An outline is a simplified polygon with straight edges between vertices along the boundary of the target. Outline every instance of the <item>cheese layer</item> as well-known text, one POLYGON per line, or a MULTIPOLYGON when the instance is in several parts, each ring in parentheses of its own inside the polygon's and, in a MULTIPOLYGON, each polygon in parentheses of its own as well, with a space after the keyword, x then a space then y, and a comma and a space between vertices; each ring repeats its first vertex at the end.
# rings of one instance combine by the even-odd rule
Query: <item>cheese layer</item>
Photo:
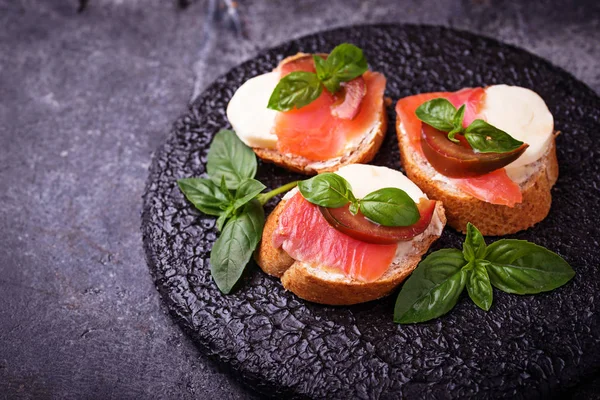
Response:
POLYGON ((516 86, 496 85, 485 88, 485 100, 479 116, 490 124, 506 132, 516 139, 527 143, 529 146, 523 155, 505 167, 509 175, 519 176, 525 169, 518 171, 521 167, 539 160, 545 153, 552 140, 554 125, 553 117, 543 99, 536 93, 529 89, 516 86))

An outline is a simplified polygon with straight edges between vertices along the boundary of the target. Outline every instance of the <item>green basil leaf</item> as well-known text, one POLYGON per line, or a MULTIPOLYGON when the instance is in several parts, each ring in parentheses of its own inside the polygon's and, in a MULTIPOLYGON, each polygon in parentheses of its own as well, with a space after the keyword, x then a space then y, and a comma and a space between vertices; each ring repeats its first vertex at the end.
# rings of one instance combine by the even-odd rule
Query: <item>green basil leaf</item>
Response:
POLYGON ((334 208, 342 207, 350 202, 352 197, 350 184, 342 177, 333 173, 323 173, 298 183, 298 187, 303 197, 308 201, 314 204, 325 207, 334 208))
POLYGON ((467 271, 462 269, 466 263, 461 252, 455 249, 444 249, 432 253, 421 262, 403 286, 397 298, 394 313, 394 321, 398 323, 416 323, 430 320, 438 317, 446 313, 454 307, 466 283, 467 271))
POLYGON ((221 188, 212 181, 208 179, 200 178, 184 178, 177 181, 178 186, 185 196, 197 209, 206 214, 216 216, 221 215, 226 208, 231 204, 227 194, 221 190, 221 188))
POLYGON ((223 211, 223 212, 218 218, 216 222, 216 227, 219 232, 222 232, 224 226, 228 219, 232 217, 234 213, 235 210, 232 204, 230 207, 223 211))
POLYGON ((462 129, 464 117, 466 106, 463 104, 456 112, 453 117, 452 124, 453 122, 454 129, 462 129))
POLYGON ((469 272, 469 277, 467 281, 467 290, 470 297, 477 306, 486 311, 490 309, 493 299, 493 292, 488 273, 484 264, 478 261, 479 262, 475 262, 474 267, 469 272))
POLYGON ((465 109, 464 103, 456 112, 453 117, 452 123, 454 128, 448 133, 448 139, 456 143, 459 143, 459 140, 454 137, 458 133, 462 133, 463 129, 463 124, 465 109))
POLYGON ((320 56, 315 54, 311 57, 313 57, 313 61, 315 65, 316 74, 320 81, 324 81, 330 78, 331 78, 330 72, 329 69, 329 63, 324 59, 320 56))
POLYGON ((317 75, 329 92, 336 93, 340 87, 340 82, 347 82, 360 76, 367 71, 368 67, 367 61, 362 50, 356 46, 348 43, 344 43, 335 47, 330 53, 324 63, 316 59, 315 64, 317 75))
POLYGON ((435 128, 444 132, 450 132, 454 127, 453 121, 454 117, 457 112, 456 108, 447 99, 441 98, 436 98, 424 103, 416 109, 415 114, 420 120, 435 128))
POLYGON ((520 147, 524 143, 515 139, 507 133, 495 127, 480 119, 475 119, 466 129, 464 135, 472 148, 478 152, 485 153, 503 153, 512 151, 520 147))
POLYGON ((473 261, 477 259, 481 259, 485 256, 486 248, 486 244, 483 236, 479 230, 475 226, 468 222, 467 227, 467 233, 466 238, 463 244, 463 253, 465 260, 469 261, 473 261))
POLYGON ((222 175, 221 177, 220 186, 221 191, 225 194, 229 201, 231 202, 235 199, 234 198, 231 192, 227 186, 225 176, 222 175))
POLYGON ((360 209, 363 214, 372 221, 384 226, 407 226, 412 225, 420 219, 420 213, 415 203, 409 195, 403 190, 396 188, 383 188, 370 193, 360 201, 360 209))
POLYGON ((268 104, 268 108, 279 111, 289 111, 295 107, 299 109, 309 104, 315 100, 321 95, 323 88, 320 81, 315 73, 300 71, 296 71, 287 75, 279 81, 270 98, 268 104))
POLYGON ((215 282, 221 291, 226 294, 230 293, 234 286, 241 276, 253 253, 261 238, 264 222, 264 210, 258 201, 254 200, 245 205, 240 215, 228 221, 219 237, 212 248, 210 260, 211 268, 211 274, 215 282))
POLYGON ((219 183, 224 176, 228 188, 232 190, 236 190, 240 183, 255 176, 257 168, 257 164, 256 157, 253 151, 242 142, 233 131, 227 130, 221 130, 215 136, 210 147, 207 159, 207 172, 210 178, 216 183, 219 183))
POLYGON ((254 198, 267 187, 257 180, 253 179, 249 179, 241 183, 235 195, 235 199, 233 205, 234 210, 236 210, 247 203, 254 198))
POLYGON ((488 246, 484 259, 490 262, 486 265, 492 286, 508 293, 525 294, 533 294, 552 290, 563 285, 573 278, 575 272, 565 260, 557 254, 535 244, 526 241, 511 239, 502 239, 488 246))

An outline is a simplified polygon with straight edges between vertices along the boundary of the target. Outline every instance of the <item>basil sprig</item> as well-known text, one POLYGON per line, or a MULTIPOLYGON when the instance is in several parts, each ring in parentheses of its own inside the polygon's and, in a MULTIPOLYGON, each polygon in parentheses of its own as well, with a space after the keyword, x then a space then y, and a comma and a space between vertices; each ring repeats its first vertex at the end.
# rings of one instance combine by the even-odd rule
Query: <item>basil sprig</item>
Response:
POLYGON ((325 60, 317 55, 313 55, 316 73, 301 71, 292 72, 281 79, 271 95, 267 107, 278 111, 288 111, 294 108, 302 108, 317 99, 321 94, 324 86, 332 95, 340 90, 340 84, 361 76, 368 68, 367 62, 361 49, 351 44, 344 43, 334 48, 325 60))
POLYGON ((386 226, 408 226, 418 222, 420 214, 415 203, 406 192, 397 188, 383 188, 368 194, 363 199, 357 199, 352 192, 350 184, 342 177, 334 173, 324 173, 298 183, 298 187, 301 193, 306 200, 319 206, 330 208, 338 208, 350 204, 349 211, 355 215, 360 211, 365 217, 378 224, 386 226))
POLYGON ((265 219, 263 206, 269 199, 294 187, 298 182, 293 182, 266 193, 261 193, 267 187, 254 178, 257 170, 257 161, 253 151, 240 141, 236 134, 229 130, 222 130, 215 135, 207 156, 207 170, 208 178, 185 178, 177 180, 178 186, 185 196, 197 209, 206 214, 218 217, 216 225, 221 234, 214 244, 210 259, 212 278, 223 293, 230 293, 242 274, 261 238, 265 219))
POLYGON ((343 43, 333 49, 326 59, 318 55, 313 55, 317 77, 323 84, 330 93, 335 94, 340 88, 340 83, 349 81, 362 75, 368 68, 367 61, 361 49, 351 44, 343 43))
POLYGON ((424 259, 403 286, 397 298, 394 314, 394 321, 402 324, 423 322, 439 317, 452 309, 466 286, 468 294, 477 306, 486 311, 490 309, 493 299, 492 286, 504 292, 519 294, 533 294, 552 290, 566 284, 576 274, 565 260, 558 255, 542 247, 523 240, 502 239, 487 246, 482 235, 476 227, 469 223, 467 227, 467 233, 462 252, 456 249, 445 249, 434 252, 424 259))
POLYGON ((483 153, 505 153, 515 150, 521 146, 523 142, 515 139, 507 133, 480 119, 475 119, 466 129, 463 126, 465 107, 464 105, 457 110, 451 102, 443 98, 436 98, 424 103, 416 109, 415 115, 423 122, 435 128, 444 132, 448 132, 448 139, 454 142, 460 142, 455 138, 456 134, 462 134, 475 151, 483 153))

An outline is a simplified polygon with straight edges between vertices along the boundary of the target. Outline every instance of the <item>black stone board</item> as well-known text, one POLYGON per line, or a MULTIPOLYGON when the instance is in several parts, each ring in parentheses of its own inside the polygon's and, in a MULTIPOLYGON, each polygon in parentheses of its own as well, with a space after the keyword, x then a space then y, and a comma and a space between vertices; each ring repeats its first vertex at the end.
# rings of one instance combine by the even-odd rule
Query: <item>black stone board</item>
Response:
MULTIPOLYGON (((600 147, 593 138, 600 129, 600 100, 592 90, 563 70, 520 49, 468 33, 438 27, 406 25, 377 25, 342 28, 301 38, 276 47, 239 66, 215 81, 174 125, 168 140, 155 152, 144 198, 142 229, 145 249, 151 273, 171 314, 193 341, 206 353, 264 395, 324 398, 546 398, 565 394, 572 386, 591 378, 600 368, 600 321, 596 304, 600 296, 599 253, 600 189, 600 147), (560 177, 553 191, 553 205, 549 216, 533 228, 509 237, 530 240, 562 255, 578 273, 569 284, 553 292, 532 296, 508 295, 495 290, 493 307, 487 314, 463 297, 448 315, 427 323, 402 327, 391 322, 395 296, 353 307, 331 307, 308 303, 283 290, 280 282, 252 267, 237 291, 225 297, 211 281, 208 262, 210 249, 217 235, 213 218, 203 216, 186 201, 175 184, 178 178, 202 175, 211 138, 220 128, 229 127, 225 114, 226 105, 236 89, 249 78, 272 69, 284 57, 300 51, 311 52, 327 51, 340 42, 353 42, 364 49, 372 69, 385 73, 388 80, 386 95, 395 100, 416 93, 504 83, 532 88, 544 98, 555 118, 555 128, 562 132, 557 141, 560 177)), ((395 111, 389 106, 389 131, 374 164, 399 168, 399 154, 394 132, 395 111)), ((271 165, 259 164, 258 178, 270 188, 301 177, 271 165)), ((463 236, 449 227, 431 250, 460 246, 463 236)))

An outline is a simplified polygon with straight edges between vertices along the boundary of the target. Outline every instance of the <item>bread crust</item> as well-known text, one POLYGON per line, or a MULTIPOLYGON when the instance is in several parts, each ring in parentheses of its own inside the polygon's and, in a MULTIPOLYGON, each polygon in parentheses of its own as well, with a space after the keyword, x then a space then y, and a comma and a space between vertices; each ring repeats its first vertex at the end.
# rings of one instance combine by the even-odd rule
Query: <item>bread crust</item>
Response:
MULTIPOLYGON (((270 162, 294 172, 309 175, 325 172, 333 172, 345 165, 357 163, 368 163, 373 159, 380 147, 387 131, 387 122, 386 103, 384 98, 381 110, 378 115, 377 122, 373 125, 369 131, 365 133, 361 142, 352 152, 343 155, 338 161, 331 164, 319 165, 320 163, 298 155, 280 153, 277 149, 264 148, 256 147, 252 148, 256 155, 265 162, 270 162)), ((282 60, 276 70, 282 65, 289 62, 309 55, 305 53, 299 53, 282 60)), ((327 54, 319 54, 322 56, 327 56, 327 54)))
MULTIPOLYGON (((383 277, 374 282, 361 282, 353 280, 338 273, 323 273, 323 267, 311 265, 294 260, 281 248, 274 248, 272 240, 273 235, 278 225, 279 217, 285 206, 285 200, 282 200, 268 217, 266 221, 262 239, 255 254, 255 258, 258 264, 265 273, 280 278, 285 289, 292 291, 299 297, 312 302, 331 305, 350 305, 375 300, 391 293, 416 267, 433 242, 438 239, 439 235, 431 234, 417 244, 415 254, 406 258, 401 265, 392 265, 383 277)), ((441 223, 445 224, 446 220, 442 203, 437 201, 435 212, 440 219, 441 223)))
POLYGON ((513 207, 488 203, 463 192, 451 192, 445 189, 437 182, 432 179, 431 173, 422 169, 415 160, 415 154, 412 150, 407 137, 400 128, 401 120, 397 118, 396 128, 401 156, 401 163, 405 170, 408 177, 416 184, 431 198, 443 202, 449 226, 465 234, 468 221, 478 228, 483 235, 503 235, 515 233, 531 227, 542 220, 548 215, 551 205, 551 189, 558 177, 558 166, 555 142, 556 134, 552 139, 551 144, 545 154, 539 161, 539 167, 527 180, 520 185, 523 197, 523 201, 513 207))

